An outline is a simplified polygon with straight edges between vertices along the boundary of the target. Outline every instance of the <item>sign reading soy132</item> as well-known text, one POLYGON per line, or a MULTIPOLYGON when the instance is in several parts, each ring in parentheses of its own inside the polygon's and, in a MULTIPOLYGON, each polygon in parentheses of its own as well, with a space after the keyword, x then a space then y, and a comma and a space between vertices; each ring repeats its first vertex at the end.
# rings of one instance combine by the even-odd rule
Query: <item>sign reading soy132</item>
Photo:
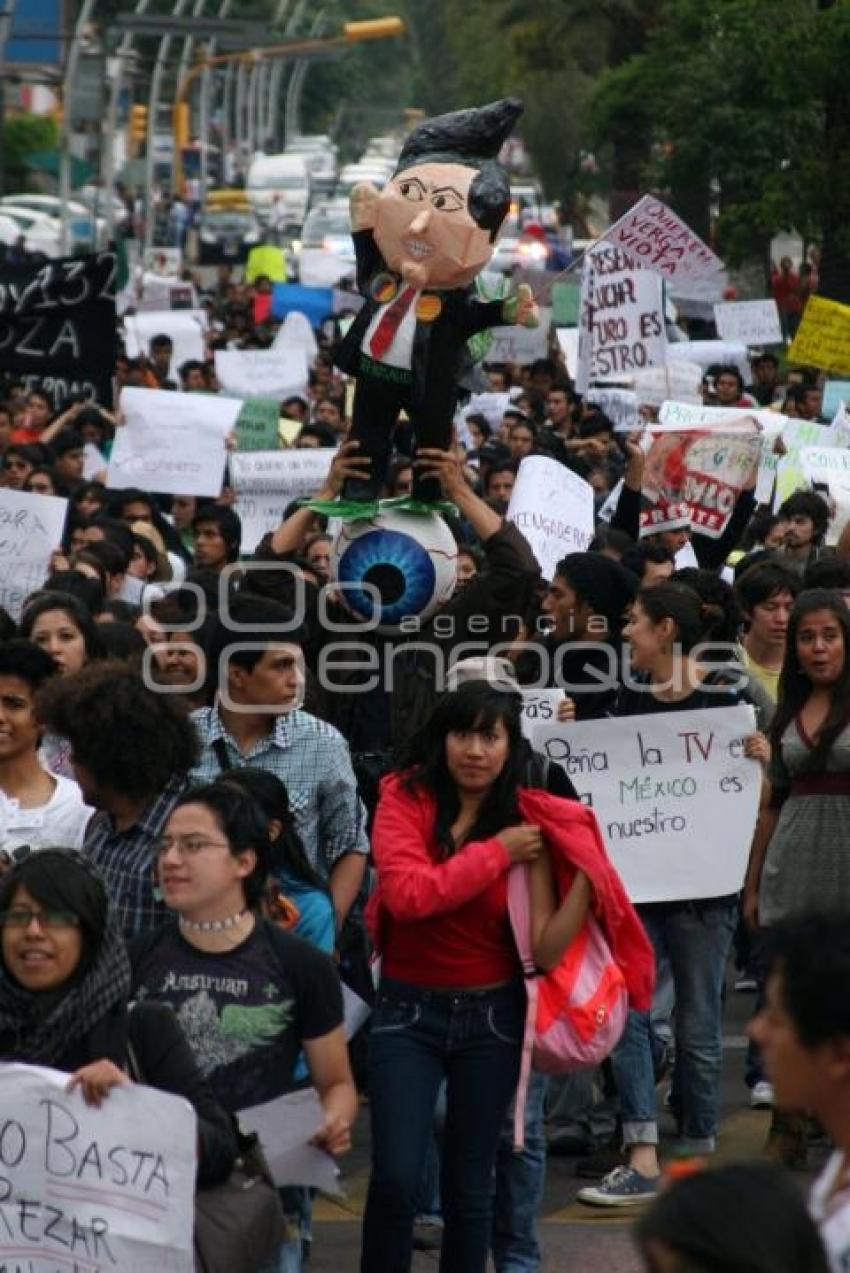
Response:
POLYGON ((46 1068, 8 1064, 0 1066, 0 1269, 16 1273, 192 1273, 195 1169, 197 1134, 195 1113, 186 1100, 132 1083, 112 1090, 101 1108, 86 1107, 79 1092, 66 1093, 68 1075, 46 1068))
POLYGON ((594 808, 610 855, 634 903, 717 897, 737 892, 742 885, 757 813, 761 781, 760 765, 744 756, 744 738, 755 730, 753 709, 744 705, 688 712, 670 712, 583 722, 525 721, 525 730, 534 748, 565 768, 582 800, 594 808))

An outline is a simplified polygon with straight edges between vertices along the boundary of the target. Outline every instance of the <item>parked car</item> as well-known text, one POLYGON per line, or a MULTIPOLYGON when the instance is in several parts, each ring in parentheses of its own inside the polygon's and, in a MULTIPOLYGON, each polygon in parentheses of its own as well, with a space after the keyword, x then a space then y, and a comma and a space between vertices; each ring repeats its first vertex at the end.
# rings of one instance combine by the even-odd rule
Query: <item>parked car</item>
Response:
MULTIPOLYGON (((69 252, 90 252, 106 246, 108 230, 105 218, 94 216, 86 205, 75 200, 69 200, 67 205, 69 244, 69 252)), ((0 200, 0 210, 15 207, 48 215, 56 221, 61 222, 62 201, 58 196, 26 193, 3 196, 0 200)))
POLYGON ((7 207, 0 205, 0 240, 7 246, 14 246, 23 235, 26 250, 32 252, 42 252, 46 257, 55 258, 62 255, 61 240, 61 226, 53 218, 21 208, 7 207))
POLYGON ((310 200, 310 175, 305 155, 282 153, 273 155, 257 154, 250 165, 246 183, 246 193, 258 217, 276 229, 282 230, 289 226, 301 227, 307 214, 310 200))
POLYGON ((261 227, 245 192, 241 190, 220 190, 209 192, 199 220, 198 235, 200 264, 238 263, 244 264, 251 249, 260 242, 262 233, 261 227))
POLYGON ((332 287, 347 275, 353 275, 355 268, 354 249, 350 231, 349 210, 346 200, 317 206, 309 214, 303 228, 299 258, 299 281, 306 286, 332 287))

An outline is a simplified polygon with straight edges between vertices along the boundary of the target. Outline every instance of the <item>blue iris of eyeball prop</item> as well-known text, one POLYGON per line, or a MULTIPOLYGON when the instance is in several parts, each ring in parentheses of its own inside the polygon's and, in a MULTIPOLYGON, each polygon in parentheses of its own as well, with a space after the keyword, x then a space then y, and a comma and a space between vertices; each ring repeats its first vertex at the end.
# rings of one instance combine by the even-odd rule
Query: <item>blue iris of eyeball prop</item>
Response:
POLYGON ((455 587, 458 550, 456 542, 447 525, 438 514, 415 514, 385 510, 371 518, 344 522, 333 544, 331 559, 331 578, 343 587, 344 600, 351 609, 366 619, 374 619, 375 601, 372 592, 361 585, 372 585, 380 599, 377 618, 379 628, 394 627, 412 616, 425 621, 452 593, 455 587))

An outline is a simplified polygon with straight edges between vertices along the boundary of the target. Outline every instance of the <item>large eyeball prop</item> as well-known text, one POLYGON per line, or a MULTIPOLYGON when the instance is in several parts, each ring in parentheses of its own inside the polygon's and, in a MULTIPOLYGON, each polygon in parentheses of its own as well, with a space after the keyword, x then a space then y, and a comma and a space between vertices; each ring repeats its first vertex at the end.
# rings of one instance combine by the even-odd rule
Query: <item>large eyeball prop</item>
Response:
POLYGON ((406 618, 427 619, 454 592, 458 547, 446 523, 437 514, 412 514, 385 510, 372 518, 344 522, 334 542, 331 557, 331 578, 344 586, 344 599, 353 611, 367 619, 374 618, 374 601, 371 589, 361 588, 362 584, 373 585, 380 597, 378 627, 396 627, 406 618))

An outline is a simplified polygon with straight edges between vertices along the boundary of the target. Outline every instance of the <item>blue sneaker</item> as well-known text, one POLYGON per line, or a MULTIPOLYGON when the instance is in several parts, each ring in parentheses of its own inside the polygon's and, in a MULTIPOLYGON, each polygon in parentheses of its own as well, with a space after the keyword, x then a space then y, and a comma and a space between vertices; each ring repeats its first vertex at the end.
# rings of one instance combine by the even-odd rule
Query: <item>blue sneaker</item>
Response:
POLYGON ((588 1205, 604 1207, 624 1207, 640 1205, 649 1201, 656 1195, 659 1187, 659 1178, 648 1178, 642 1175, 633 1168, 625 1166, 617 1166, 597 1184, 582 1188, 577 1195, 577 1200, 588 1205))

